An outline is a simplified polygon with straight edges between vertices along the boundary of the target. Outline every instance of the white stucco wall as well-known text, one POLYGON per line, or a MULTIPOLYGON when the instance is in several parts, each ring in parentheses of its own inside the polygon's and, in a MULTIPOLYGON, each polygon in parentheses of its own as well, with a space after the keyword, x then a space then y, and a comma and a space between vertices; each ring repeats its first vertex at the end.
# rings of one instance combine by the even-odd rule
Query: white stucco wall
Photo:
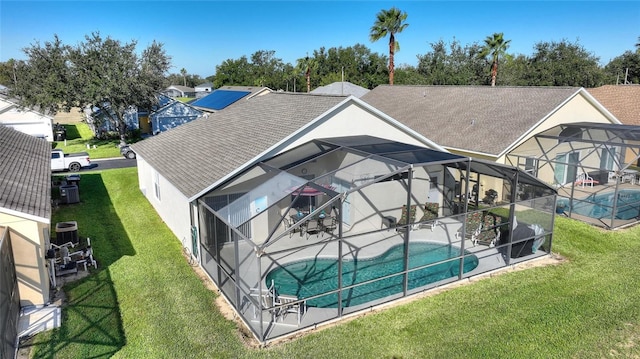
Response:
POLYGON ((179 240, 186 244, 190 243, 191 228, 189 204, 188 199, 169 182, 155 171, 144 159, 138 156, 137 163, 138 167, 139 187, 147 199, 165 223, 179 240), (160 194, 160 198, 157 198, 155 192, 155 180, 158 180, 160 194))
POLYGON ((335 137, 365 135, 382 138, 414 145, 425 147, 425 143, 421 141, 415 136, 408 134, 406 129, 402 128, 400 124, 395 125, 384 121, 375 114, 369 111, 357 104, 353 103, 338 112, 330 114, 326 120, 309 128, 309 131, 300 134, 295 141, 285 148, 282 152, 315 139, 335 137))

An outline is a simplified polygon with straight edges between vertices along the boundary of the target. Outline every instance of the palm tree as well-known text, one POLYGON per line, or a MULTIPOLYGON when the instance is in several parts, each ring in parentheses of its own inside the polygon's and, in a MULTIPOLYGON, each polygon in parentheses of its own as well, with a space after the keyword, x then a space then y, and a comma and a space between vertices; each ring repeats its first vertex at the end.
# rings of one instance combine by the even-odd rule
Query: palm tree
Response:
POLYGON ((478 55, 482 58, 487 58, 489 55, 491 58, 492 65, 491 72, 491 86, 495 87, 498 69, 498 65, 499 57, 505 54, 511 40, 504 40, 503 33, 494 33, 493 36, 489 36, 484 40, 485 44, 481 51, 478 55))
POLYGON ((184 68, 183 67, 180 71, 180 72, 183 77, 184 86, 186 87, 186 80, 187 70, 184 68))
POLYGON ((402 32, 409 24, 404 23, 407 17, 407 13, 400 10, 394 7, 388 10, 381 10, 376 16, 376 20, 370 31, 370 40, 374 42, 389 35, 389 84, 393 86, 394 72, 394 56, 395 52, 400 50, 399 44, 395 39, 395 34, 402 32))
POLYGON ((317 63, 315 59, 311 58, 307 55, 306 57, 297 60, 297 67, 296 65, 297 70, 303 72, 305 76, 307 84, 307 93, 309 93, 311 85, 310 80, 311 72, 317 68, 317 63))
POLYGON ((638 42, 635 44, 636 50, 636 52, 640 54, 640 35, 638 38, 638 42))

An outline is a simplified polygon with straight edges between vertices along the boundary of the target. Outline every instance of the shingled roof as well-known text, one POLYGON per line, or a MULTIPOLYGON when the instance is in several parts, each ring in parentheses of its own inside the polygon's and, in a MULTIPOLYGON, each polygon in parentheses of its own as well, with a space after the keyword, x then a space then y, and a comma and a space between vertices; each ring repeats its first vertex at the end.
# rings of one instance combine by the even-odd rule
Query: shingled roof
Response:
POLYGON ((0 124, 0 163, 3 163, 0 167, 0 212, 16 215, 28 215, 39 221, 49 223, 51 215, 50 192, 51 175, 50 156, 50 144, 45 140, 36 138, 0 124))
POLYGON ((500 87, 478 86, 397 86, 381 85, 365 94, 361 99, 400 122, 444 147, 488 154, 497 156, 504 152, 522 136, 556 110, 561 105, 585 89, 575 87, 500 87))
POLYGON ((588 89, 588 92, 604 106, 619 120, 623 123, 629 125, 640 125, 640 85, 606 85, 596 88, 588 89))
POLYGON ((344 96, 325 96, 285 93, 270 93, 244 102, 242 106, 233 106, 221 112, 209 114, 208 117, 198 119, 137 143, 132 146, 136 153, 187 197, 191 198, 246 163, 311 122, 346 99, 344 96))

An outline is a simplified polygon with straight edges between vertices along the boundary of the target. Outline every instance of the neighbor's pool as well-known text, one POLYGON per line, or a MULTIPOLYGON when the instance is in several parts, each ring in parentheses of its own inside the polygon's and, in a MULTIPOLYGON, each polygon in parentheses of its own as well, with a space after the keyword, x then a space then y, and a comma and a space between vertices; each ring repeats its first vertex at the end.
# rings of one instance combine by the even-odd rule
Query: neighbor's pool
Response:
MULTIPOLYGON (((289 263, 269 272, 265 278, 268 285, 273 280, 278 293, 298 296, 300 298, 306 298, 338 289, 338 263, 336 259, 316 258, 289 263)), ((349 286, 400 272, 404 269, 404 245, 396 245, 378 257, 343 261, 342 268, 343 286, 349 286)), ((343 291, 342 307, 355 306, 402 292, 404 276, 400 274, 392 277, 359 286, 343 291)), ((461 248, 439 243, 410 243, 409 248, 409 268, 415 268, 459 256, 461 248)), ((460 259, 458 259, 410 272, 408 278, 408 289, 414 289, 447 278, 458 276, 460 267, 460 259)), ((338 293, 308 300, 307 305, 313 307, 336 308, 338 303, 338 293)), ((471 271, 478 266, 478 258, 465 250, 464 267, 463 272, 471 271)))
MULTIPOLYGON (((613 211, 613 203, 615 192, 610 192, 593 194, 579 202, 575 201, 572 210, 575 213, 594 218, 611 218, 613 211)), ((616 214, 615 219, 629 220, 638 217, 640 210, 640 190, 623 189, 618 191, 618 199, 616 207, 616 214)))

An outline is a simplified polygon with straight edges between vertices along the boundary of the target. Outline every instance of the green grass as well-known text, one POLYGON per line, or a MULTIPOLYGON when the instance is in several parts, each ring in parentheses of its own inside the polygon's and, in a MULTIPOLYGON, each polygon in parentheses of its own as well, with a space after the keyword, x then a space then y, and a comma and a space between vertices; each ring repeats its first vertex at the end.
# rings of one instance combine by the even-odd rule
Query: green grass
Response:
POLYGON ((68 124, 62 125, 66 128, 67 140, 65 146, 65 141, 57 141, 52 143, 52 147, 55 148, 62 149, 65 153, 84 152, 88 152, 91 159, 104 158, 121 157, 121 156, 118 146, 120 140, 101 140, 95 139, 92 131, 86 123, 77 123, 75 124, 68 124))
POLYGON ((90 277, 65 287, 68 303, 63 310, 62 328, 36 335, 30 342, 34 358, 98 358, 102 357, 143 358, 567 358, 639 357, 640 353, 640 260, 640 228, 608 232, 564 218, 557 218, 553 249, 567 258, 564 264, 507 273, 347 322, 270 348, 254 349, 244 346, 235 324, 223 318, 214 303, 216 294, 206 289, 183 258, 180 244, 158 217, 137 188, 136 168, 84 174, 80 186, 81 204, 64 206, 54 213, 53 221, 78 220, 80 235, 91 237, 100 266, 90 277))

